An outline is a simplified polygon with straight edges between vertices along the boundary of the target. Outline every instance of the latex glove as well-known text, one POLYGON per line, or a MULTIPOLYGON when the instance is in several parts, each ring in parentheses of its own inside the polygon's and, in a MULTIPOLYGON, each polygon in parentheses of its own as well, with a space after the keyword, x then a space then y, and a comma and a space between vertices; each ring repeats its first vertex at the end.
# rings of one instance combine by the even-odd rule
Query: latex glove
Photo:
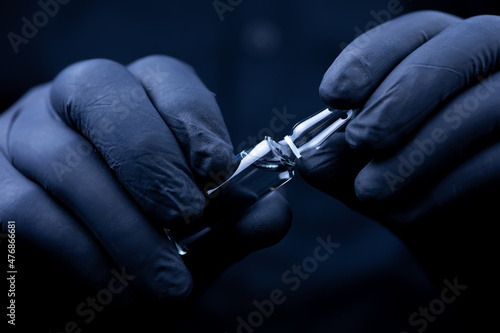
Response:
MULTIPOLYGON (((489 229, 497 222, 500 178, 500 145, 498 141, 500 94, 500 75, 497 71, 500 64, 500 16, 478 16, 464 20, 444 13, 425 11, 402 16, 365 33, 344 49, 325 74, 320 87, 320 95, 327 104, 336 108, 360 108, 360 113, 348 125, 344 133, 336 133, 317 151, 302 158, 298 166, 299 172, 309 183, 366 215, 388 226, 412 249, 429 278, 436 284, 436 290, 442 290, 444 279, 457 279, 469 295, 456 305, 465 331, 474 331, 479 322, 486 327, 492 323, 482 318, 494 318, 492 310, 476 307, 488 298, 493 297, 491 287, 494 283, 494 265, 488 264, 496 261, 496 233, 489 229)), ((411 329, 425 330, 431 322, 410 322, 411 329)), ((396 252, 391 260, 398 261, 396 252)))
MULTIPOLYGON (((456 305, 461 327, 467 332, 477 330, 477 325, 487 327, 493 323, 486 318, 494 318, 493 310, 476 307, 487 299, 497 297, 491 287, 495 282, 494 264, 497 259, 496 234, 491 228, 498 220, 500 169, 499 117, 500 95, 500 16, 480 16, 464 19, 438 12, 424 11, 405 15, 383 24, 359 37, 344 49, 325 74, 319 90, 322 99, 333 108, 360 108, 359 114, 348 125, 344 133, 336 133, 316 152, 303 156, 298 166, 300 174, 312 185, 391 228, 413 251, 438 290, 443 290, 443 279, 454 279, 460 283, 464 296, 456 305)), ((410 320, 408 332, 430 328, 435 324, 425 320, 417 322, 410 320)), ((398 256, 396 252, 390 260, 397 262, 398 256)))
POLYGON ((479 208, 498 199, 498 191, 494 191, 500 179, 500 146, 498 142, 498 108, 500 104, 500 75, 495 73, 500 65, 500 16, 481 16, 463 19, 440 12, 424 11, 408 14, 383 24, 359 37, 344 49, 325 74, 320 87, 320 95, 327 104, 335 108, 361 108, 358 116, 350 122, 344 133, 338 133, 313 156, 304 156, 298 170, 312 185, 373 217, 386 222, 398 222, 427 221, 440 212, 452 220, 465 212, 476 214, 479 208))
MULTIPOLYGON (((0 202, 0 220, 3 232, 7 232, 7 220, 16 220, 17 248, 26 252, 25 260, 37 258, 50 267, 50 279, 61 282, 65 273, 78 280, 70 289, 98 290, 106 287, 116 273, 132 277, 129 281, 131 286, 124 291, 150 300, 177 301, 186 297, 193 287, 190 272, 162 229, 202 218, 205 201, 203 190, 206 184, 217 182, 213 176, 231 169, 234 157, 229 137, 214 96, 201 82, 191 67, 173 58, 162 56, 151 56, 139 60, 126 67, 109 60, 98 59, 80 62, 70 66, 60 73, 54 81, 32 90, 0 116, 0 185, 2 196, 0 202)), ((287 232, 291 216, 286 202, 280 195, 273 195, 252 206, 239 221, 210 235, 205 241, 203 270, 197 266, 196 253, 191 253, 190 268, 201 273, 198 282, 202 285, 230 263, 255 250, 275 243, 287 232), (219 251, 222 242, 228 251, 219 251)), ((53 289, 45 291, 53 298, 60 296, 56 291, 66 290, 67 284, 61 286, 54 282, 53 289)))

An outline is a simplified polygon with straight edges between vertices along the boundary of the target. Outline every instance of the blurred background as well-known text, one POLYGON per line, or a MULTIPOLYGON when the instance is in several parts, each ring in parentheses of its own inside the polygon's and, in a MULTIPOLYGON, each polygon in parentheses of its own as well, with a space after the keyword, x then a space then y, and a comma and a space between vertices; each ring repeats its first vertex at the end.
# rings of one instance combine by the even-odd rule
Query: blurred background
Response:
MULTIPOLYGON (((51 80, 59 71, 76 61, 92 58, 110 58, 124 65, 149 54, 164 54, 176 57, 192 65, 206 85, 216 95, 236 151, 249 146, 259 137, 272 134, 275 138, 284 136, 296 121, 324 107, 318 95, 318 88, 323 74, 345 45, 361 32, 390 19, 419 9, 437 9, 465 17, 486 13, 499 14, 494 1, 353 0, 271 1, 266 0, 218 1, 226 6, 216 10, 213 0, 155 1, 150 0, 132 1, 61 0, 58 11, 16 51, 7 37, 10 32, 20 35, 24 16, 30 20, 42 8, 37 1, 3 0, 0 21, 2 40, 0 44, 0 110, 4 110, 32 86, 51 80), (290 118, 282 120, 283 130, 273 131, 270 120, 285 109, 290 118)), ((293 209, 294 219, 290 232, 278 245, 251 255, 225 272, 196 302, 190 312, 178 325, 176 332, 417 332, 416 327, 409 324, 409 315, 439 296, 445 279, 454 279, 453 275, 431 279, 423 265, 402 241, 384 227, 350 210, 335 200, 310 187, 298 177, 282 190, 293 209), (342 245, 326 260, 318 263, 305 278, 299 278, 300 285, 293 291, 282 275, 312 255, 319 238, 332 240, 342 245), (254 315, 258 308, 255 304, 269 299, 274 289, 281 290, 285 298, 268 316, 254 315)), ((458 300, 428 326, 426 332, 455 332, 463 323, 458 300)), ((82 331, 93 331, 91 325, 82 331)))

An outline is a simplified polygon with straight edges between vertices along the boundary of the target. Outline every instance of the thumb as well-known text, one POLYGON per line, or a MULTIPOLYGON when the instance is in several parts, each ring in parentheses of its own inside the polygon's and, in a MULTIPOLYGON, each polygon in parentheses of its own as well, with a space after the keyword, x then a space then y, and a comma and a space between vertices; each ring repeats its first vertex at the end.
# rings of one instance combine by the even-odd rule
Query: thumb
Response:
POLYGON ((228 267, 255 251, 271 246, 279 242, 286 234, 290 228, 292 217, 292 212, 285 198, 275 191, 248 208, 240 219, 232 223, 224 223, 218 226, 195 242, 189 245, 190 250, 183 258, 194 280, 194 293, 200 292, 228 267))
POLYGON ((337 132, 325 141, 320 149, 308 150, 303 153, 297 164, 297 170, 304 180, 312 186, 329 195, 349 205, 354 205, 357 200, 354 190, 354 181, 358 173, 368 162, 370 158, 361 152, 351 149, 345 138, 345 132, 337 132))

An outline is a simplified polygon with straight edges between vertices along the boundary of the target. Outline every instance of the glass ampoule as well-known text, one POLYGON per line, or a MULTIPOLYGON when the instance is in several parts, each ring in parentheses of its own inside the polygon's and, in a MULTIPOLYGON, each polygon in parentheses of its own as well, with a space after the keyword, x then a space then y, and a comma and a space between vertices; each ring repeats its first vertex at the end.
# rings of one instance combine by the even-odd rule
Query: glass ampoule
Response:
POLYGON ((182 230, 166 230, 169 237, 176 246, 179 254, 183 255, 187 253, 189 246, 212 229, 227 222, 233 221, 241 215, 246 209, 265 196, 291 180, 295 173, 294 169, 298 159, 302 159, 302 154, 306 151, 320 148, 324 141, 334 133, 343 128, 356 114, 357 110, 332 110, 327 108, 312 115, 295 124, 291 132, 280 140, 275 140, 270 137, 266 137, 252 148, 243 151, 236 155, 236 169, 223 183, 207 192, 206 196, 210 203, 210 211, 217 212, 216 216, 209 214, 209 219, 217 222, 208 224, 198 225, 194 224, 182 230))

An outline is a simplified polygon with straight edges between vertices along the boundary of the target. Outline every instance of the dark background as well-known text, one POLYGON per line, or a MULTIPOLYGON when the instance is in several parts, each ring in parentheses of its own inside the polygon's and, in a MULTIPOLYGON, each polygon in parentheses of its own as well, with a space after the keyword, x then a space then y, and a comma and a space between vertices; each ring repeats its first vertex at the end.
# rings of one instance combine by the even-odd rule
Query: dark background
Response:
MULTIPOLYGON (((358 30, 365 31, 379 17, 386 20, 418 9, 437 9, 465 17, 486 13, 499 14, 494 1, 437 1, 401 0, 398 15, 387 12, 389 1, 283 1, 245 0, 225 14, 222 22, 210 1, 91 1, 73 0, 59 8, 59 12, 25 45, 20 45, 16 55, 6 36, 10 32, 20 34, 23 15, 30 19, 40 8, 36 1, 3 0, 0 15, 0 110, 4 110, 32 86, 50 80, 61 70, 75 61, 92 58, 108 58, 124 64, 150 54, 165 54, 179 58, 192 65, 210 90, 215 93, 228 127, 235 149, 244 147, 249 135, 256 135, 270 125, 274 108, 296 115, 294 122, 324 107, 318 95, 318 87, 323 74, 341 50, 340 44, 351 42, 358 30)), ((254 332, 417 332, 408 322, 409 315, 439 296, 445 278, 451 280, 457 275, 440 276, 431 278, 425 268, 403 242, 382 226, 351 211, 335 200, 311 188, 298 177, 282 190, 292 206, 294 214, 293 226, 284 240, 276 246, 251 255, 225 272, 220 279, 199 298, 192 311, 179 326, 177 332, 236 332, 238 315, 244 318, 257 309, 252 302, 266 300, 273 289, 283 289, 286 299, 254 332), (283 273, 312 255, 319 236, 324 239, 329 235, 342 246, 292 292, 282 278, 283 273)), ((461 312, 460 303, 468 301, 465 295, 448 307, 434 323, 430 323, 427 331, 455 332, 468 317, 461 312)), ((273 135, 280 138, 292 127, 290 122, 285 130, 273 135)), ((18 321, 29 320, 29 315, 18 313, 18 321)), ((169 327, 172 320, 165 313, 165 326, 169 327)), ((89 325, 84 331, 93 331, 89 325)))

